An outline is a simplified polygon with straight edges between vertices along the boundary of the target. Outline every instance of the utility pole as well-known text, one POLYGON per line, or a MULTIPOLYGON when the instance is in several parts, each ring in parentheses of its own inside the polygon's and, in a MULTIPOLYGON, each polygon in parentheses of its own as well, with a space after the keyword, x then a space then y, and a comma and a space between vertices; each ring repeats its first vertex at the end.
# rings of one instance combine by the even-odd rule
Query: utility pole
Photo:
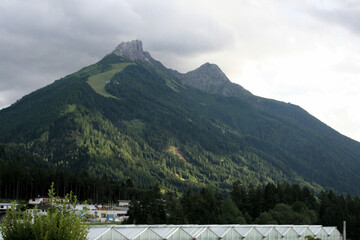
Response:
POLYGON ((343 240, 346 240, 346 221, 343 221, 343 240))

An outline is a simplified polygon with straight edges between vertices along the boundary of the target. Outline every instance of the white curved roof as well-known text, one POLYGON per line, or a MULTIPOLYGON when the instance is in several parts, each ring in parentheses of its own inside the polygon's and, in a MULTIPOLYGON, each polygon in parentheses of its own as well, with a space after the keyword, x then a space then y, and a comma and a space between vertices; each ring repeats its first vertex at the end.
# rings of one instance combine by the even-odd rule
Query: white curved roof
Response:
POLYGON ((335 227, 323 227, 324 231, 329 235, 337 228, 335 227))
POLYGON ((278 225, 280 226, 275 226, 275 228, 279 233, 281 236, 285 236, 292 227, 293 226, 288 226, 278 225))
POLYGON ((186 226, 185 224, 185 227, 181 227, 184 231, 188 233, 191 237, 196 238, 202 233, 207 230, 208 227, 206 226, 200 226, 202 225, 195 226, 197 225, 193 226, 186 226))
POLYGON ((294 226, 292 227, 297 234, 301 236, 305 231, 308 227, 307 225, 296 225, 298 226, 294 226))
POLYGON ((321 231, 322 227, 321 225, 317 225, 313 226, 309 226, 308 229, 315 235, 316 235, 321 231))
POLYGON ((97 239, 109 231, 111 231, 112 228, 110 227, 102 227, 98 226, 100 227, 93 227, 89 229, 88 236, 89 239, 97 239))
POLYGON ((129 227, 121 227, 115 226, 117 227, 112 227, 117 231, 126 238, 130 240, 132 240, 134 239, 144 232, 149 228, 145 227, 133 227, 135 226, 129 227))
POLYGON ((234 227, 234 230, 239 233, 242 237, 246 237, 248 234, 253 228, 253 226, 240 226, 238 227, 234 227))
POLYGON ((260 226, 255 226, 255 229, 261 233, 261 236, 262 234, 265 238, 267 236, 274 227, 272 226, 265 226, 267 225, 263 226, 259 225, 260 226))
MULTIPOLYGON (((128 240, 133 240, 141 235, 141 239, 144 240, 154 240, 152 239, 147 239, 146 235, 142 235, 145 231, 150 231, 161 239, 165 240, 169 239, 172 235, 178 231, 184 231, 195 240, 199 238, 205 231, 210 231, 220 239, 225 237, 228 232, 232 229, 236 232, 244 239, 250 232, 255 231, 259 233, 265 238, 273 230, 280 234, 286 240, 286 235, 292 228, 299 236, 299 237, 309 230, 316 236, 322 230, 329 236, 334 232, 339 232, 335 231, 336 227, 323 227, 320 225, 115 225, 111 226, 94 226, 90 227, 88 235, 88 240, 102 240, 108 238, 104 235, 111 231, 115 231, 119 233, 128 240)), ((112 236, 116 236, 115 232, 112 234, 112 236)), ((117 238, 111 237, 115 240, 117 238)))
POLYGON ((225 235, 227 235, 225 234, 233 228, 230 226, 228 226, 224 225, 226 226, 218 225, 220 226, 210 226, 210 230, 211 230, 220 238, 221 238, 225 235))
POLYGON ((167 239, 177 231, 178 231, 180 227, 171 226, 167 227, 166 227, 160 226, 162 227, 154 227, 150 229, 152 230, 162 238, 165 239, 167 239))

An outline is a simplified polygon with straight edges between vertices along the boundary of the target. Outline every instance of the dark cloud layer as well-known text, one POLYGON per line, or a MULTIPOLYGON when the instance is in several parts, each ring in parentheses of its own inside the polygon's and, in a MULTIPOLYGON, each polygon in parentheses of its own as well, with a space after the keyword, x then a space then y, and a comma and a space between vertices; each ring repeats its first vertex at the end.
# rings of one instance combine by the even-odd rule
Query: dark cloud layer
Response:
POLYGON ((0 71, 0 85, 0 108, 8 105, 16 99, 61 77, 98 60, 113 49, 119 42, 135 39, 142 39, 146 48, 159 52, 170 52, 182 56, 217 50, 228 44, 232 41, 231 33, 221 23, 211 19, 207 15, 182 5, 181 1, 147 1, 143 0, 129 1, 87 1, 83 0, 67 1, 57 1, 35 0, 28 1, 18 0, 2 0, 0 4, 0 71), (16 97, 3 97, 10 92, 16 92, 16 97))

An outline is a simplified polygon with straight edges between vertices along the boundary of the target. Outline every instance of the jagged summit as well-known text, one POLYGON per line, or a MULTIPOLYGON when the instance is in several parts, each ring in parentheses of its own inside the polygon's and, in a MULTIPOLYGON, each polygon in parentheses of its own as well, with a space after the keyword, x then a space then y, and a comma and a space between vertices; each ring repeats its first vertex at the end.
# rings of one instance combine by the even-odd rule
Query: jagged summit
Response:
POLYGON ((214 80, 212 81, 225 82, 230 82, 230 81, 227 77, 217 65, 207 62, 206 63, 202 65, 198 68, 192 71, 187 73, 188 74, 194 74, 194 72, 198 75, 203 77, 206 78, 210 78, 214 80))
POLYGON ((241 86, 237 84, 232 83, 217 65, 207 62, 196 69, 185 74, 180 73, 176 71, 168 69, 159 62, 152 58, 148 52, 143 50, 142 40, 131 40, 133 41, 124 42, 120 43, 115 49, 113 53, 119 56, 131 58, 129 59, 133 60, 137 60, 144 61, 149 63, 159 70, 166 74, 169 74, 176 79, 180 80, 183 84, 200 90, 208 93, 221 95, 226 96, 234 96, 240 98, 247 98, 253 95, 241 86))
POLYGON ((252 94, 241 86, 237 84, 232 83, 217 65, 207 62, 196 69, 185 74, 179 76, 180 81, 184 84, 192 87, 209 93, 222 95, 225 96, 232 96, 240 98, 247 98, 252 96, 252 94))
POLYGON ((196 69, 185 74, 184 74, 182 79, 183 83, 204 91, 213 92, 219 85, 223 85, 225 83, 230 82, 230 81, 217 65, 213 64, 211 64, 207 62, 196 69))
POLYGON ((223 89, 224 85, 232 83, 230 81, 217 65, 207 62, 196 69, 180 76, 180 80, 181 80, 183 84, 199 89, 206 92, 213 93, 218 93, 223 95, 223 89))
POLYGON ((143 50, 142 41, 140 40, 131 40, 133 41, 123 42, 118 45, 113 52, 115 54, 119 56, 127 57, 133 60, 139 60, 146 61, 150 62, 152 59, 151 55, 147 52, 143 50))
MULTIPOLYGON (((196 70, 183 74, 167 68, 143 51, 141 40, 119 44, 113 53, 105 56, 102 60, 65 77, 25 97, 6 109, 0 110, 0 143, 18 147, 44 159, 47 167, 59 166, 78 173, 87 172, 94 177, 106 175, 121 182, 131 178, 137 185, 152 186, 159 182, 167 189, 198 189, 206 185, 218 186, 221 191, 230 191, 232 182, 239 180, 245 184, 286 181, 303 185, 319 191, 326 188, 346 193, 360 194, 360 143, 347 138, 325 125, 298 106, 255 96, 237 84, 231 83, 215 64, 205 63, 196 70)), ((30 159, 29 164, 35 168, 37 163, 30 159)), ((25 164, 19 156, 19 164, 25 164)))

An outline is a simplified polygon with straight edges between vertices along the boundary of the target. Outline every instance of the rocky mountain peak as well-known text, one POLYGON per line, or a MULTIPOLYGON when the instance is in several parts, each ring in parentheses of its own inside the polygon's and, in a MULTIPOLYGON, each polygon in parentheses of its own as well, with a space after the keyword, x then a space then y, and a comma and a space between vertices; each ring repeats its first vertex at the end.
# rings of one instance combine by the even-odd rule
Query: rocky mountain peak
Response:
POLYGON ((207 62, 196 69, 185 74, 179 76, 180 81, 184 84, 192 87, 209 93, 222 95, 225 96, 234 96, 240 98, 247 98, 253 95, 249 91, 245 90, 242 86, 232 83, 217 65, 207 62))
POLYGON ((217 65, 213 64, 207 62, 198 68, 183 75, 180 79, 184 84, 201 90, 206 92, 215 93, 217 92, 217 89, 224 85, 226 83, 230 83, 229 79, 226 76, 217 65))
POLYGON ((212 81, 219 82, 230 82, 230 81, 227 77, 216 64, 212 64, 208 62, 195 69, 195 70, 188 73, 186 74, 195 74, 199 76, 200 78, 208 80, 211 78, 212 81))
POLYGON ((226 96, 233 96, 241 98, 247 98, 252 95, 251 93, 239 85, 232 83, 217 65, 208 62, 202 65, 198 68, 185 74, 182 74, 174 70, 170 70, 165 67, 159 62, 152 58, 150 54, 143 49, 142 41, 138 40, 131 40, 133 41, 124 42, 120 43, 115 49, 113 53, 119 56, 130 58, 132 60, 136 60, 145 61, 149 63, 161 71, 169 74, 179 80, 185 85, 198 89, 205 92, 226 96))
POLYGON ((119 56, 127 57, 133 60, 151 61, 152 57, 149 53, 143 50, 142 41, 138 40, 131 40, 133 41, 123 42, 118 45, 113 52, 115 54, 119 56))

